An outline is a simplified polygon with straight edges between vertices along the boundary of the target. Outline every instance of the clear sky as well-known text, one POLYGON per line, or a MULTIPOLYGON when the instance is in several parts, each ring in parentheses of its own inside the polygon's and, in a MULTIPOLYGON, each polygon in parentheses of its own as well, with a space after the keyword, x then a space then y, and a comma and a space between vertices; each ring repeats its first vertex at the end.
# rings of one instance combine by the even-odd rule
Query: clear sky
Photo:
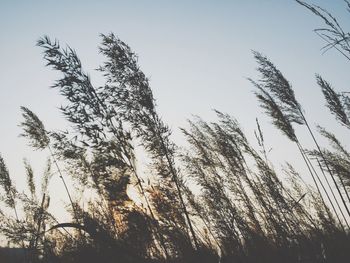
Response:
MULTIPOLYGON (((33 165, 37 176, 41 176, 46 153, 33 152, 26 144, 26 140, 17 136, 22 132, 18 126, 21 120, 20 105, 26 106, 35 112, 49 129, 64 128, 66 124, 57 108, 63 101, 56 91, 48 88, 59 75, 44 66, 41 50, 34 45, 43 34, 60 40, 61 44, 67 43, 76 50, 86 71, 90 73, 93 83, 102 83, 101 76, 94 70, 103 60, 97 49, 100 41, 99 34, 113 32, 129 45, 138 54, 141 67, 150 80, 157 101, 159 112, 174 131, 174 140, 183 145, 183 138, 177 127, 186 127, 186 119, 195 114, 207 120, 214 120, 213 108, 229 113, 237 118, 250 139, 254 141, 255 118, 259 116, 268 146, 272 147, 271 157, 278 164, 287 160, 298 166, 300 161, 295 149, 281 133, 273 128, 269 119, 264 116, 252 92, 253 87, 245 78, 256 77, 256 65, 250 50, 260 51, 273 61, 293 85, 297 96, 312 123, 318 123, 329 128, 349 146, 348 131, 336 123, 325 108, 321 92, 315 81, 314 74, 319 73, 339 91, 349 91, 350 76, 349 63, 333 49, 322 56, 321 48, 325 44, 311 30, 323 25, 321 20, 292 0, 275 0, 187 1, 183 0, 171 1, 122 1, 92 0, 30 1, 0 0, 0 7, 0 143, 0 150, 19 189, 23 189, 25 179, 22 159, 26 156, 33 165)), ((350 28, 350 16, 342 0, 312 1, 326 8, 338 18, 346 30, 350 28)), ((52 182, 52 188, 56 202, 53 207, 61 207, 66 200, 62 185, 55 176, 52 182)), ((309 138, 305 137, 304 143, 308 145, 309 138)), ((302 129, 298 135, 306 134, 302 129)))

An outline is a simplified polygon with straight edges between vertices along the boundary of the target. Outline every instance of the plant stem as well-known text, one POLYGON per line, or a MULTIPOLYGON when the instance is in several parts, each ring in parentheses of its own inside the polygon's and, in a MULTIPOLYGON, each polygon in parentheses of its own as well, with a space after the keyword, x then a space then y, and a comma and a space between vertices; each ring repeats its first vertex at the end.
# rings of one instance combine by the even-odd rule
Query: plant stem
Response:
MULTIPOLYGON (((326 211, 328 211, 328 208, 325 202, 323 197, 316 180, 315 177, 315 176, 312 171, 306 157, 303 149, 299 142, 297 140, 297 145, 305 163, 306 163, 308 169, 311 175, 316 187, 326 211)), ((333 202, 330 202, 337 218, 341 226, 345 233, 345 230, 337 213, 332 203, 333 202)), ((326 194, 328 193, 325 190, 326 194)), ((321 185, 323 186, 322 182, 321 185)), ((318 178, 317 174, 316 175, 318 178)), ((318 179, 319 181, 319 178, 318 179)))
POLYGON ((59 167, 56 159, 51 149, 50 145, 48 145, 48 148, 53 159, 55 165, 59 174, 59 176, 61 179, 65 188, 67 194, 71 204, 73 211, 74 214, 77 222, 79 221, 78 218, 77 212, 72 199, 66 183, 62 173, 59 167))
MULTIPOLYGON (((337 183, 325 157, 314 135, 305 117, 300 108, 299 107, 299 111, 311 136, 324 162, 328 172, 330 174, 333 181, 340 196, 346 210, 349 216, 350 216, 350 211, 341 191, 337 183)), ((339 176, 342 185, 344 189, 348 199, 349 202, 350 200, 350 198, 348 194, 342 179, 339 176)))
POLYGON ((199 246, 194 229, 193 228, 188 212, 185 205, 178 180, 177 173, 176 173, 171 160, 168 152, 168 148, 165 145, 165 143, 159 131, 159 124, 155 115, 155 112, 152 113, 153 120, 156 125, 156 129, 157 135, 161 143, 161 146, 163 150, 170 169, 171 175, 172 173, 172 178, 175 184, 179 199, 183 209, 183 211, 185 214, 186 219, 188 223, 190 230, 196 249, 199 250, 199 246))

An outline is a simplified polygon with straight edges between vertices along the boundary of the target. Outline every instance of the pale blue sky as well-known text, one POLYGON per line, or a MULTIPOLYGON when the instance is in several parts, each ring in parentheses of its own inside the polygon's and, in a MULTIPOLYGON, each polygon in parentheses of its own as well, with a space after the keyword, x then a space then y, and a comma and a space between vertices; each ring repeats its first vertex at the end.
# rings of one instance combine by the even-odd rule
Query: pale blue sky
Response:
MULTIPOLYGON (((175 1, 27 1, 1 0, 0 5, 0 84, 1 93, 0 114, 0 152, 4 157, 17 184, 22 188, 25 180, 22 160, 25 156, 32 162, 37 176, 41 174, 46 154, 34 152, 26 145, 26 140, 17 136, 22 132, 18 126, 21 119, 19 107, 23 105, 33 110, 43 121, 49 129, 61 128, 66 125, 57 108, 63 101, 56 91, 48 88, 59 75, 44 66, 41 51, 35 44, 39 37, 46 35, 60 40, 61 44, 67 43, 76 50, 94 83, 101 83, 102 79, 94 70, 104 59, 98 54, 99 34, 113 32, 129 45, 138 54, 141 67, 149 78, 162 116, 174 131, 174 140, 183 145, 183 138, 177 127, 186 125, 186 119, 193 114, 199 115, 208 120, 214 120, 213 107, 237 117, 249 137, 254 141, 255 118, 260 117, 267 144, 273 148, 271 156, 278 163, 287 160, 299 165, 299 157, 292 157, 296 152, 292 144, 270 125, 270 120, 263 115, 252 92, 253 88, 245 77, 257 77, 251 50, 257 50, 268 56, 293 84, 297 97, 304 107, 312 123, 317 122, 339 135, 347 144, 348 131, 336 123, 324 106, 324 101, 314 78, 316 72, 332 83, 337 90, 349 90, 350 77, 348 61, 332 50, 323 55, 320 50, 324 44, 311 30, 322 25, 322 21, 292 0, 175 1)), ((312 1, 330 10, 340 21, 346 30, 350 28, 350 14, 346 12, 343 0, 312 1)), ((58 207, 61 199, 66 200, 59 179, 53 178, 52 185, 56 191, 58 207)), ((304 134, 301 129, 300 136, 304 134)))

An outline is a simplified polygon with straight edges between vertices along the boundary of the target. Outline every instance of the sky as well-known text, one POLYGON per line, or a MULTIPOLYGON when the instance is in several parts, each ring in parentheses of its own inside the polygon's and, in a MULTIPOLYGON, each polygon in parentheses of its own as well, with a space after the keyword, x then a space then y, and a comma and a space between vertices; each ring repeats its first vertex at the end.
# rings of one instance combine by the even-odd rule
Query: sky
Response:
MULTIPOLYGON (((40 48, 36 46, 36 41, 44 35, 58 39, 63 46, 67 44, 76 50, 86 71, 91 77, 93 84, 103 84, 103 79, 95 69, 104 61, 97 49, 102 38, 98 35, 112 32, 129 45, 138 54, 140 67, 148 77, 156 99, 159 112, 163 119, 173 129, 173 140, 180 145, 186 145, 178 127, 186 127, 186 120, 196 114, 209 121, 215 121, 214 108, 232 115, 239 121, 248 138, 254 143, 255 118, 259 118, 264 133, 267 146, 273 148, 269 156, 280 166, 286 159, 299 168, 304 169, 295 147, 278 131, 271 125, 271 121, 262 112, 253 93, 254 88, 247 80, 248 76, 257 79, 256 66, 251 50, 255 50, 263 53, 279 68, 294 87, 297 98, 302 105, 311 123, 327 127, 349 146, 348 131, 336 122, 324 106, 325 102, 315 80, 315 73, 319 73, 339 91, 349 91, 348 61, 333 49, 322 55, 324 43, 312 30, 323 26, 322 21, 293 0, 250 0, 186 1, 182 0, 128 1, 89 0, 33 1, 0 0, 0 9, 0 153, 6 161, 12 177, 19 189, 25 189, 24 157, 32 163, 37 178, 41 176, 48 153, 35 151, 27 145, 27 141, 19 136, 21 129, 18 125, 21 121, 20 106, 26 106, 38 115, 48 130, 63 129, 68 125, 57 108, 65 102, 57 91, 49 88, 60 75, 45 66, 40 48)), ((344 29, 350 29, 349 15, 342 0, 312 1, 329 10, 338 18, 344 29)), ((51 183, 51 189, 54 193, 52 206, 56 215, 63 216, 64 204, 67 200, 62 186, 56 174, 51 183)), ((298 134, 306 146, 313 147, 305 130, 297 129, 298 134)))

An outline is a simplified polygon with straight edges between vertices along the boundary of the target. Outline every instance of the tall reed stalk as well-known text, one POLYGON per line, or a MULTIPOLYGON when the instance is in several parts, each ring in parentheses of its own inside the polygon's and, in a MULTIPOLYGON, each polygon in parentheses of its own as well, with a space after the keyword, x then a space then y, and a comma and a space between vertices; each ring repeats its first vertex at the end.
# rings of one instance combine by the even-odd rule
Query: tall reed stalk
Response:
MULTIPOLYGON (((306 126, 311 136, 319 151, 320 149, 318 144, 303 113, 300 105, 295 98, 294 92, 289 83, 278 69, 265 57, 258 52, 254 52, 254 56, 259 65, 258 71, 261 73, 261 79, 259 83, 249 79, 258 88, 256 95, 260 102, 262 107, 266 110, 267 114, 271 116, 275 125, 292 141, 296 143, 301 154, 306 164, 321 197, 323 199, 322 194, 317 185, 317 180, 325 192, 328 199, 331 204, 335 214, 341 223, 339 216, 334 206, 333 202, 330 198, 327 191, 315 170, 305 155, 303 148, 295 134, 292 124, 293 123, 306 126), (314 175, 318 180, 314 179, 314 175)), ((332 173, 328 170, 330 174, 347 212, 348 212, 347 205, 337 184, 332 173)), ((347 220, 344 216, 345 223, 348 224, 347 220)), ((338 207, 341 211, 341 208, 338 204, 338 207)))

